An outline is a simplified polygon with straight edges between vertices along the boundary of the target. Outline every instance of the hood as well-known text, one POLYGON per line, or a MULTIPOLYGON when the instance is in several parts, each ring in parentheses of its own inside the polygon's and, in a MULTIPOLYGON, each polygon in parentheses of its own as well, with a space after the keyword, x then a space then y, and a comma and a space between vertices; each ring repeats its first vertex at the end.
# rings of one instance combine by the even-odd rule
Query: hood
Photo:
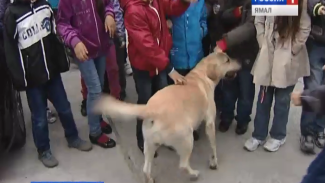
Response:
POLYGON ((120 4, 122 9, 123 9, 124 12, 126 12, 127 8, 134 5, 139 6, 145 6, 149 4, 149 2, 145 2, 144 0, 122 0, 119 2, 121 2, 120 4))

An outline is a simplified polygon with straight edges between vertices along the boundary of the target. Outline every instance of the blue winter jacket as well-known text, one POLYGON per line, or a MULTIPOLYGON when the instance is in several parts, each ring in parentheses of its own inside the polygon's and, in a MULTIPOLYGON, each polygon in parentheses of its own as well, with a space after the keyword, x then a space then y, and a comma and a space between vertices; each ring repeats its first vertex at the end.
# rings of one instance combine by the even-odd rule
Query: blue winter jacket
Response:
POLYGON ((172 32, 173 46, 170 52, 170 58, 171 62, 175 69, 191 69, 195 67, 198 62, 202 59, 204 55, 202 45, 202 41, 203 37, 207 34, 207 10, 205 5, 204 0, 199 0, 195 3, 191 3, 190 7, 186 11, 184 14, 178 17, 168 17, 172 22, 172 32))

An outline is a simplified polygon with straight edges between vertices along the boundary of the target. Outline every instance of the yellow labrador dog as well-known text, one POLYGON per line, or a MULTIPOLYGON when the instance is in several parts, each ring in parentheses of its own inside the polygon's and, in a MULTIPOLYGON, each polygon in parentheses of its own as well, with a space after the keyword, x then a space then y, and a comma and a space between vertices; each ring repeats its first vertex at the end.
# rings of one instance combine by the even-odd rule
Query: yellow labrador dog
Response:
POLYGON ((180 156, 180 168, 186 170, 190 175, 192 180, 198 179, 199 171, 192 169, 189 162, 193 147, 193 130, 197 129, 204 120, 206 127, 206 133, 210 142, 212 150, 212 154, 209 159, 210 169, 218 169, 215 135, 215 125, 216 109, 214 99, 214 90, 220 79, 230 77, 235 77, 236 73, 240 68, 240 64, 236 61, 228 57, 225 53, 219 52, 214 52, 205 58, 185 77, 186 81, 186 85, 172 85, 164 88, 151 97, 146 105, 131 104, 119 101, 110 96, 103 96, 95 107, 95 111, 108 115, 113 118, 134 117, 140 118, 144 120, 143 125, 144 147, 145 162, 143 170, 148 183, 153 183, 154 181, 151 176, 151 168, 155 152, 159 146, 164 145, 173 147, 180 156))

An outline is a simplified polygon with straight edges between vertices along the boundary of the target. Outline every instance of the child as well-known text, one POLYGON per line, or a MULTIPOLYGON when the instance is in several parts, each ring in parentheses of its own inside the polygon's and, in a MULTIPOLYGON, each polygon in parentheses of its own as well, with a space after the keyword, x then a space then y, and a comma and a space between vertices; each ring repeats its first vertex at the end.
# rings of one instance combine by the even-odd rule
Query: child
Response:
POLYGON ((254 23, 254 17, 251 16, 252 12, 251 7, 251 1, 241 1, 241 6, 236 6, 226 10, 221 13, 221 20, 226 23, 230 24, 234 24, 234 28, 225 34, 221 40, 217 41, 217 48, 235 58, 242 63, 242 69, 237 73, 237 77, 232 80, 223 80, 218 87, 220 87, 223 97, 217 100, 222 100, 222 106, 218 109, 221 113, 220 118, 221 120, 219 124, 219 131, 223 132, 227 132, 235 118, 237 122, 235 133, 239 135, 246 133, 248 125, 251 120, 250 116, 252 112, 253 103, 255 94, 255 87, 253 82, 253 78, 250 72, 259 51, 259 47, 256 38, 256 31, 254 23), (234 116, 234 111, 236 107, 237 116, 234 116))
POLYGON ((251 138, 246 141, 245 148, 249 151, 255 151, 258 147, 264 143, 268 135, 268 129, 273 98, 275 98, 274 113, 274 117, 272 127, 270 133, 271 138, 264 145, 265 150, 272 152, 276 151, 286 142, 286 129, 290 107, 290 94, 293 90, 295 85, 300 77, 309 76, 309 70, 308 56, 305 44, 310 32, 310 18, 307 12, 307 0, 299 0, 298 16, 284 16, 274 17, 270 16, 264 17, 255 17, 255 24, 257 32, 257 40, 259 44, 260 50, 259 54, 254 64, 252 71, 254 83, 261 86, 258 97, 257 104, 256 114, 254 122, 254 131, 251 138))
MULTIPOLYGON (((179 73, 184 76, 188 74, 204 56, 202 44, 202 40, 207 34, 207 12, 204 0, 198 0, 198 2, 191 4, 189 8, 180 16, 172 16, 168 18, 172 21, 170 22, 167 21, 167 26, 171 28, 173 44, 170 53, 170 60, 175 70, 179 73)), ((199 139, 199 134, 195 130, 193 133, 195 141, 199 139)), ((174 84, 174 82, 169 78, 169 84, 174 84)))
MULTIPOLYGON (((309 58, 310 70, 311 74, 307 77, 304 77, 304 89, 313 89, 320 85, 325 84, 324 72, 321 67, 325 64, 325 15, 325 8, 323 0, 308 0, 308 11, 311 18, 312 29, 311 30, 311 34, 306 44, 309 58)), ((301 134, 300 141, 300 148, 302 152, 309 154, 315 154, 315 145, 319 148, 324 148, 325 142, 325 136, 324 132, 325 124, 325 117, 321 115, 316 115, 315 113, 302 110, 300 125, 301 134)))
POLYGON ((74 55, 83 79, 84 79, 88 91, 87 100, 87 109, 89 129, 89 137, 91 142, 104 148, 111 148, 116 146, 115 141, 104 134, 102 134, 108 131, 102 131, 100 123, 101 121, 101 115, 98 115, 92 112, 92 108, 95 102, 100 96, 104 82, 104 76, 106 65, 106 57, 111 46, 112 42, 109 37, 113 37, 116 28, 114 18, 114 14, 112 2, 108 0, 90 0, 78 1, 60 0, 59 5, 57 18, 58 26, 58 30, 64 41, 67 46, 74 50, 74 55))
MULTIPOLYGON (((135 83, 138 96, 137 104, 146 104, 150 97, 157 91, 167 86, 167 76, 171 77, 176 84, 181 84, 185 82, 184 77, 174 70, 169 61, 168 55, 172 44, 172 40, 168 30, 165 17, 167 16, 177 16, 183 14, 193 0, 121 0, 121 6, 125 13, 125 24, 128 36, 128 46, 127 48, 133 72, 133 76, 135 83)), ((138 119, 136 131, 138 144, 139 149, 143 152, 144 148, 144 144, 142 130, 142 120, 138 119)))
MULTIPOLYGON (((298 106, 302 106, 303 110, 303 111, 315 113, 313 114, 321 116, 325 115, 325 86, 323 85, 321 86, 316 87, 313 89, 309 89, 302 92, 293 92, 291 96, 291 99, 294 105, 298 106)), ((307 173, 304 177, 301 183, 320 183, 325 182, 325 149, 322 150, 322 151, 317 157, 310 165, 307 171, 307 173)))
POLYGON ((46 116, 47 98, 51 101, 56 109, 65 132, 65 136, 68 142, 69 147, 77 148, 82 151, 87 151, 91 150, 92 146, 89 142, 84 141, 79 138, 78 133, 69 102, 63 84, 60 73, 69 70, 69 64, 64 47, 57 38, 54 19, 54 16, 47 0, 15 0, 7 9, 4 22, 4 37, 6 60, 15 87, 19 90, 26 90, 26 94, 32 118, 32 129, 34 141, 38 151, 40 161, 47 167, 53 167, 58 165, 58 162, 52 154, 50 149, 48 125, 46 116))

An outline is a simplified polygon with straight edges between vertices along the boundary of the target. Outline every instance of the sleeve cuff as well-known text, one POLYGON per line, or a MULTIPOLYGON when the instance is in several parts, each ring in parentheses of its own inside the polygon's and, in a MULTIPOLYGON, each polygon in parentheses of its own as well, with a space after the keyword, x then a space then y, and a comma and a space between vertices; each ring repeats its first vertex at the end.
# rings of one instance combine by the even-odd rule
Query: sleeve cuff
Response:
POLYGON ((226 51, 227 47, 227 45, 225 39, 221 39, 223 40, 217 41, 217 43, 216 43, 219 48, 223 51, 226 51))
POLYGON ((112 12, 106 12, 105 18, 108 16, 113 16, 111 17, 115 18, 114 15, 114 13, 112 12))
POLYGON ((240 7, 238 7, 234 9, 233 12, 234 16, 237 18, 241 17, 241 14, 240 7))
POLYGON ((80 42, 82 41, 76 36, 74 37, 73 37, 70 43, 70 44, 72 48, 73 49, 74 49, 76 45, 80 42))

